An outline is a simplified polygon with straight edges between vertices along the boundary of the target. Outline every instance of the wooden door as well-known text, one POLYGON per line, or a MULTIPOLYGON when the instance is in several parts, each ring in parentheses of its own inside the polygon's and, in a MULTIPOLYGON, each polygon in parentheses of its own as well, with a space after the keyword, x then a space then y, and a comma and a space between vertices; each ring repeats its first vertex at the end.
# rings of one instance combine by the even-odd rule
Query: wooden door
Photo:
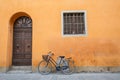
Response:
POLYGON ((12 64, 16 66, 24 66, 31 65, 32 63, 32 21, 29 17, 23 16, 21 17, 20 17, 16 20, 14 24, 13 37, 13 55, 12 64))

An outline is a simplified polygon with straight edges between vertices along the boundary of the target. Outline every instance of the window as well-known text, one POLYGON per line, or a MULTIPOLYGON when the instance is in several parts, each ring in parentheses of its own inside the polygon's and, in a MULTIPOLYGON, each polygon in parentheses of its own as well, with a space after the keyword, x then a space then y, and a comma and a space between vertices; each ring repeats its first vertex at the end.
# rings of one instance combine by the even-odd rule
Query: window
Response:
POLYGON ((65 36, 72 36, 70 35, 75 36, 77 35, 78 36, 83 36, 87 34, 86 29, 86 19, 85 21, 86 17, 85 19, 86 15, 86 12, 84 11, 66 11, 62 12, 62 34, 65 36))

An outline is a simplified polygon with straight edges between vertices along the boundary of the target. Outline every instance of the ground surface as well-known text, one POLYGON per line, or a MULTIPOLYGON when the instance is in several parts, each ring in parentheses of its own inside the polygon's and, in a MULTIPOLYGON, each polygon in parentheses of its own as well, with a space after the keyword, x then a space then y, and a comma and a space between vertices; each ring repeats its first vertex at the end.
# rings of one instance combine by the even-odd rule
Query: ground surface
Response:
POLYGON ((77 73, 70 75, 65 75, 58 73, 60 74, 52 74, 46 75, 42 75, 38 73, 24 73, 26 74, 22 73, 11 73, 13 74, 9 73, 0 73, 0 80, 120 80, 120 73, 77 73))

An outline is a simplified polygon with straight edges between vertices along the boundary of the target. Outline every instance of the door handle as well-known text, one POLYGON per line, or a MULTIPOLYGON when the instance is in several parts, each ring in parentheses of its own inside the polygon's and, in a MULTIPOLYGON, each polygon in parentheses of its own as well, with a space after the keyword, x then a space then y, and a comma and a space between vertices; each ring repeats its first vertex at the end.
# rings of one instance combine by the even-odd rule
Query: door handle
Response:
POLYGON ((16 48, 19 49, 19 46, 17 44, 16 48))

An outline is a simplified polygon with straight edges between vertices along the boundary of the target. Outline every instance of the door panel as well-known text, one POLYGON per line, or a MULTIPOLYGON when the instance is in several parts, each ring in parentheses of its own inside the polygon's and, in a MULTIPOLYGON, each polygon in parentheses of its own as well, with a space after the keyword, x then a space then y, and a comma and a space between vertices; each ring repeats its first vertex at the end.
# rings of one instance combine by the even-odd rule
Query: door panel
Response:
MULTIPOLYGON (((22 66, 31 65, 32 61, 32 26, 29 25, 32 24, 27 22, 28 20, 29 19, 31 18, 27 17, 27 18, 24 16, 19 18, 15 21, 14 27, 13 38, 13 55, 12 64, 16 66, 22 66)), ((28 21, 30 22, 32 20, 28 21)))

